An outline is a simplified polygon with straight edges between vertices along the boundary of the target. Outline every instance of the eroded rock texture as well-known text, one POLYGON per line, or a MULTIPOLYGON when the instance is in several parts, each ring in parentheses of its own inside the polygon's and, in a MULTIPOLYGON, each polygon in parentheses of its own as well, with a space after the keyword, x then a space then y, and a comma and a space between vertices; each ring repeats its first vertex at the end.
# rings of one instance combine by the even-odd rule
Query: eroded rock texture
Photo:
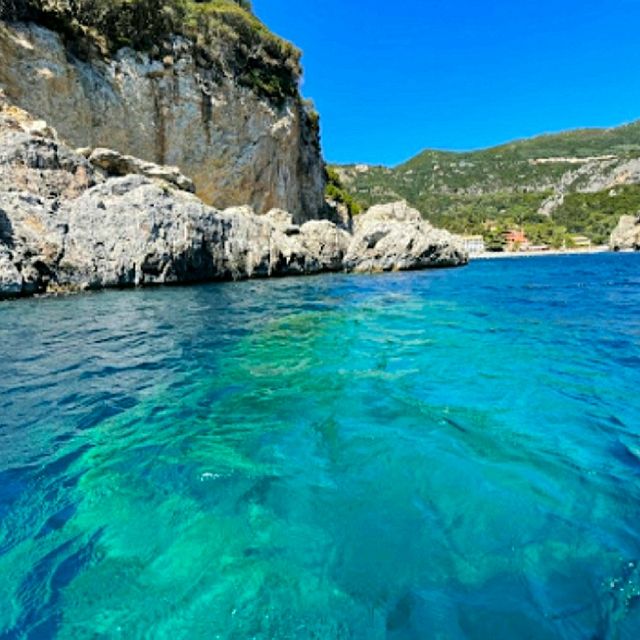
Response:
POLYGON ((259 215, 277 207, 290 211, 297 223, 318 217, 323 207, 324 175, 317 124, 305 105, 297 96, 277 105, 199 63, 188 40, 176 36, 169 44, 172 51, 160 61, 147 54, 123 48, 109 59, 96 55, 87 60, 79 60, 66 48, 60 34, 33 24, 0 22, 0 85, 12 103, 49 122, 66 142, 75 147, 104 147, 161 165, 177 166, 194 183, 198 194, 206 203, 222 208, 242 203, 250 204, 259 215))
POLYGON ((465 264, 468 258, 453 235, 433 228, 403 202, 375 207, 355 219, 353 235, 329 220, 313 220, 297 225, 292 215, 281 209, 272 209, 264 215, 257 215, 249 205, 219 210, 208 205, 191 192, 191 182, 174 167, 160 166, 105 149, 73 151, 60 140, 56 131, 0 98, 0 298, 48 292, 307 274, 331 271, 385 271, 465 264))

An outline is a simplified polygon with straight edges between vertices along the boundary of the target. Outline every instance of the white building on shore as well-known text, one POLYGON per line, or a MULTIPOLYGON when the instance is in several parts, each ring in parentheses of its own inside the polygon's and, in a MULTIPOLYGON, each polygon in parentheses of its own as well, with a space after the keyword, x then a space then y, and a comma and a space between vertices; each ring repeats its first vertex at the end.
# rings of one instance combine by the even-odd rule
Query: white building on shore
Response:
POLYGON ((475 255, 484 253, 486 249, 484 239, 482 235, 463 235, 461 237, 465 250, 471 255, 475 255))

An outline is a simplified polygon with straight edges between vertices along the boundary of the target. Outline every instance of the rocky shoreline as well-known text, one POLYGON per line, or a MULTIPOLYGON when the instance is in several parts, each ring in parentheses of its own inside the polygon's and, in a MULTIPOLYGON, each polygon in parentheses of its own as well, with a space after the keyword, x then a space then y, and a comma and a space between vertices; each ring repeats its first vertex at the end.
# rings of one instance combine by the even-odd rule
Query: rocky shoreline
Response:
POLYGON ((336 272, 370 272, 458 266, 468 263, 468 256, 455 236, 425 223, 419 212, 402 202, 373 207, 364 214, 338 224, 324 219, 295 224, 290 214, 277 208, 259 216, 248 206, 219 210, 205 204, 193 192, 193 183, 176 168, 161 166, 107 149, 72 149, 60 140, 53 129, 0 97, 0 298, 107 288, 157 285, 336 272))

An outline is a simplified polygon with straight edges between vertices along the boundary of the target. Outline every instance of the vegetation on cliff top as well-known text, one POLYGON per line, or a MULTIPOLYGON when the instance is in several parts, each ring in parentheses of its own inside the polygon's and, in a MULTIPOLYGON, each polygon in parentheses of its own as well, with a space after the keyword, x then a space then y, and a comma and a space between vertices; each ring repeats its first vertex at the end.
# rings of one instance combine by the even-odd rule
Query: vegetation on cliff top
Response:
POLYGON ((4 0, 0 5, 0 18, 30 20, 60 32, 75 53, 81 55, 89 50, 97 49, 108 55, 125 46, 156 55, 163 54, 162 45, 174 34, 185 36, 195 43, 199 60, 234 78, 240 83, 277 102, 297 96, 299 80, 301 75, 300 52, 290 43, 275 35, 252 13, 248 0, 4 0))
POLYGON ((493 231, 522 226, 532 242, 556 246, 571 243, 573 234, 583 234, 596 243, 604 243, 622 214, 635 214, 640 208, 640 186, 632 185, 595 193, 579 193, 580 189, 589 177, 605 170, 609 171, 625 161, 640 157, 640 122, 617 128, 582 130, 524 140, 481 151, 461 153, 428 150, 395 168, 349 165, 336 168, 344 188, 365 207, 378 202, 404 199, 417 208, 434 224, 458 233, 482 234, 490 239, 493 231), (569 176, 571 180, 563 201, 549 216, 540 213, 541 206, 569 176), (595 158, 603 158, 584 170, 586 162, 576 163, 575 159, 595 158))
POLYGON ((350 215, 356 215, 362 212, 362 207, 344 187, 337 171, 329 166, 325 168, 326 176, 325 197, 329 200, 333 201, 346 207, 350 215))

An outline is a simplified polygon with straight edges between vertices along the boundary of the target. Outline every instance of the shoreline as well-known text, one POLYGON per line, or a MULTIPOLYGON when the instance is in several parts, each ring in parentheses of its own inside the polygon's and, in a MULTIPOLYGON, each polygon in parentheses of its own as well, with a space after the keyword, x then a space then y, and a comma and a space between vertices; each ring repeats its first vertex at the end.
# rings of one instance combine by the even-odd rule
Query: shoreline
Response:
POLYGON ((605 253, 613 251, 607 246, 600 246, 587 249, 560 249, 540 251, 497 252, 485 252, 469 256, 470 262, 474 260, 505 259, 516 258, 554 256, 585 255, 589 255, 605 253))

